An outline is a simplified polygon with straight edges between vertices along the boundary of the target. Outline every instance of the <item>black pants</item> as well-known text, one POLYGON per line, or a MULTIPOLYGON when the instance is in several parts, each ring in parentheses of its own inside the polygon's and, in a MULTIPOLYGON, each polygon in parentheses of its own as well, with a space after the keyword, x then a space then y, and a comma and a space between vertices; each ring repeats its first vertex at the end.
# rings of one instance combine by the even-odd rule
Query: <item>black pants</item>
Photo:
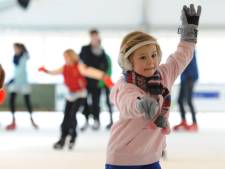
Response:
POLYGON ((193 78, 189 78, 186 82, 181 82, 180 87, 179 95, 178 100, 179 108, 181 115, 182 120, 186 120, 186 115, 185 117, 186 112, 184 106, 185 108, 185 104, 187 104, 190 110, 192 117, 193 122, 195 123, 197 122, 196 119, 196 114, 192 101, 193 90, 195 82, 191 79, 193 78))
POLYGON ((71 102, 67 100, 66 103, 64 112, 64 116, 63 121, 61 125, 61 137, 64 138, 68 135, 71 135, 74 139, 77 135, 77 130, 76 132, 77 125, 77 121, 76 114, 81 106, 84 105, 86 98, 80 98, 76 100, 72 102, 71 102))
POLYGON ((97 88, 87 88, 87 93, 88 91, 86 102, 85 100, 85 104, 84 109, 82 113, 83 113, 87 121, 89 118, 90 114, 92 114, 94 118, 94 120, 99 121, 100 109, 100 99, 101 89, 97 88), (88 103, 89 97, 91 100, 91 104, 88 103))
MULTIPOLYGON (((11 111, 13 115, 13 117, 14 117, 16 106, 15 104, 17 93, 13 92, 11 94, 10 92, 9 106, 11 111)), ((26 107, 29 113, 32 114, 32 107, 30 99, 30 95, 29 94, 25 94, 27 95, 24 95, 24 99, 26 107)))
POLYGON ((108 110, 110 114, 110 120, 112 123, 113 118, 112 120, 112 116, 113 110, 112 112, 112 107, 109 96, 110 94, 110 89, 106 87, 104 87, 106 98, 106 105, 107 103, 108 110))

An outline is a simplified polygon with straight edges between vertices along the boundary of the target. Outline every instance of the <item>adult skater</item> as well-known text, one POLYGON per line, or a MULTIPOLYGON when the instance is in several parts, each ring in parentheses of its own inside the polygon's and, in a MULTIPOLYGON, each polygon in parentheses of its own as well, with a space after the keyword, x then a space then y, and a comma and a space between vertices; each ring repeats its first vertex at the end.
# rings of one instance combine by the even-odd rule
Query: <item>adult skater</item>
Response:
POLYGON ((199 76, 198 75, 198 68, 196 58, 196 51, 194 51, 192 60, 181 75, 181 80, 179 93, 178 100, 179 110, 181 117, 181 123, 175 126, 174 126, 173 130, 176 131, 182 130, 193 131, 197 131, 198 129, 197 121, 196 116, 196 112, 193 103, 193 95, 194 87, 199 76), (187 104, 190 110, 192 117, 192 124, 190 125, 189 126, 186 120, 186 114, 185 105, 187 104))
MULTIPOLYGON (((87 65, 103 71, 106 72, 108 68, 107 59, 106 54, 101 45, 101 41, 100 36, 98 30, 94 29, 89 32, 90 34, 90 44, 86 46, 83 46, 81 50, 80 57, 83 63, 87 65)), ((94 123, 91 129, 98 130, 100 126, 100 96, 101 90, 98 85, 98 80, 91 78, 86 78, 87 80, 87 90, 88 94, 87 97, 87 102, 85 103, 85 107, 83 113, 85 116, 86 121, 84 125, 81 129, 82 131, 86 130, 89 125, 89 118, 90 114, 92 114, 94 118, 94 123)))
POLYGON ((12 122, 8 125, 6 126, 6 130, 15 130, 16 128, 16 120, 15 115, 16 105, 15 100, 16 102, 16 96, 21 93, 24 97, 25 104, 27 109, 30 114, 30 118, 32 126, 36 129, 38 129, 38 126, 34 121, 32 114, 32 106, 30 96, 31 88, 28 81, 27 62, 29 58, 29 53, 26 48, 24 44, 20 43, 14 43, 13 45, 15 54, 14 55, 13 59, 14 69, 14 76, 12 80, 10 80, 8 84, 7 84, 9 92, 9 107, 11 111, 12 115, 12 122))

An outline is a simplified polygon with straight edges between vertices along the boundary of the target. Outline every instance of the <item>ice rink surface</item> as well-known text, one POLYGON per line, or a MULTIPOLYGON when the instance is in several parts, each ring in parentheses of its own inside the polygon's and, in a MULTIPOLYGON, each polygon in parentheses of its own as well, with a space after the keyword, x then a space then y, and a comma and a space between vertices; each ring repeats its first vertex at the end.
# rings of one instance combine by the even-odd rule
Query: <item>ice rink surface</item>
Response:
MULTIPOLYGON (((52 149, 53 143, 58 139, 59 133, 59 128, 63 115, 61 112, 35 112, 34 117, 40 128, 39 130, 32 129, 30 122, 28 113, 20 112, 16 114, 18 128, 14 131, 9 132, 4 129, 7 124, 11 122, 11 117, 9 112, 0 112, 0 169, 104 169, 106 147, 109 135, 109 132, 105 128, 108 122, 108 114, 104 112, 101 115, 101 121, 102 125, 100 131, 92 131, 90 128, 84 133, 79 132, 79 134, 74 150, 70 151, 66 146, 62 151, 56 151, 52 149)), ((197 117, 200 127, 199 132, 195 133, 182 132, 176 133, 172 132, 167 138, 167 159, 161 159, 161 164, 163 169, 225 169, 225 113, 212 113, 198 113, 197 117)), ((180 118, 178 113, 171 113, 170 120, 171 126, 172 126, 178 123, 180 118)), ((79 112, 78 116, 79 126, 80 126, 85 122, 83 117, 79 112)), ((114 119, 118 119, 118 113, 114 112, 114 119)), ((190 121, 190 116, 188 116, 188 120, 190 121)))

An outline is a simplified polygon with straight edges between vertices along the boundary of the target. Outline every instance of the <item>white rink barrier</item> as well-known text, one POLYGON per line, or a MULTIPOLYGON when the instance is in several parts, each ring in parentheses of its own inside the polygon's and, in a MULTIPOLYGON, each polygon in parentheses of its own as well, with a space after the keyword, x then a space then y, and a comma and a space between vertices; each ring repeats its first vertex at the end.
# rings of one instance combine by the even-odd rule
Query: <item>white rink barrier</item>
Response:
MULTIPOLYGON (((225 84, 196 84, 194 91, 193 102, 197 112, 225 112, 225 84)), ((55 100, 56 104, 55 110, 58 111, 63 111, 64 109, 65 97, 67 90, 63 85, 57 85, 55 89, 56 89, 55 100)), ((172 89, 172 94, 171 92, 172 100, 171 112, 175 112, 178 111, 178 107, 177 102, 178 93, 179 85, 174 85, 172 89)), ((105 105, 103 100, 99 103, 103 103, 102 107, 105 109, 105 105)), ((103 96, 101 99, 105 99, 103 96)))
MULTIPOLYGON (((196 84, 195 89, 194 87, 193 103, 195 107, 197 112, 225 112, 225 84, 196 84)), ((172 95, 172 102, 171 111, 178 111, 178 106, 177 101, 179 89, 179 85, 174 85, 171 95, 172 95)))

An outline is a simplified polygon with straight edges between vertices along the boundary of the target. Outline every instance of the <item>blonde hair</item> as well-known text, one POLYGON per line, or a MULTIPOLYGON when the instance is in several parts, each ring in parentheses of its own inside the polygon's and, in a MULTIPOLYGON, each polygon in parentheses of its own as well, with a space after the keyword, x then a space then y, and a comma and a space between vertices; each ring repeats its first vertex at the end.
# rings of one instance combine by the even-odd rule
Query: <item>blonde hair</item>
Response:
POLYGON ((71 58, 73 60, 75 61, 73 62, 79 62, 79 57, 76 52, 72 49, 68 49, 66 50, 65 50, 63 54, 65 55, 65 54, 71 58))
MULTIPOLYGON (((128 50, 137 45, 140 43, 147 41, 151 41, 155 42, 155 43, 157 50, 158 55, 160 58, 161 61, 161 51, 160 47, 157 43, 157 39, 152 36, 146 33, 139 31, 135 31, 133 32, 132 32, 128 34, 123 38, 120 48, 120 54, 124 55, 128 50)), ((128 57, 132 55, 132 53, 131 53, 128 57)))

